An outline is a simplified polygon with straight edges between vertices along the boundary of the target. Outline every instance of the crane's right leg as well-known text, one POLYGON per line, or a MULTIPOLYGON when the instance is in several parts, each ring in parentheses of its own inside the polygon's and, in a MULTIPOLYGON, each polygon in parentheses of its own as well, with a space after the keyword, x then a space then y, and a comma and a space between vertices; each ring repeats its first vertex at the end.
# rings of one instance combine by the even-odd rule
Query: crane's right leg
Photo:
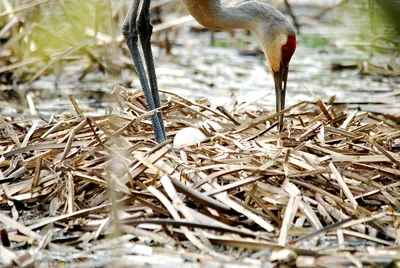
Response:
MULTIPOLYGON (((150 4, 151 0, 142 0, 142 8, 139 13, 137 22, 140 40, 147 71, 149 83, 154 97, 154 103, 157 108, 161 105, 160 101, 159 94, 157 79, 154 66, 154 62, 153 57, 151 45, 151 36, 153 31, 153 27, 151 24, 150 11, 150 4)), ((164 126, 161 112, 158 112, 157 114, 163 129, 164 126)))
MULTIPOLYGON (((139 35, 137 20, 138 20, 138 11, 140 4, 140 0, 133 0, 126 17, 122 27, 122 31, 133 60, 135 68, 139 77, 140 82, 143 89, 147 105, 149 110, 153 110, 159 107, 159 96, 154 96, 153 90, 151 90, 144 68, 142 59, 140 54, 138 45, 139 35)), ((151 116, 153 128, 155 133, 156 141, 160 143, 166 139, 166 134, 164 126, 162 119, 162 116, 156 113, 151 116)))

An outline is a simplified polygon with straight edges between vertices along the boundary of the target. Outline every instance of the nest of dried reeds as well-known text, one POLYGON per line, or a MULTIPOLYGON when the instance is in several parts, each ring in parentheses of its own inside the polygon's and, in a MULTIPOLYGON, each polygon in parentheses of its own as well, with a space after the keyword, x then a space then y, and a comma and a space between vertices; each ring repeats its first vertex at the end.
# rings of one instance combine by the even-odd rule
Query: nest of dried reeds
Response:
POLYGON ((243 105, 236 105, 227 110, 214 108, 206 99, 193 102, 168 92, 169 100, 162 108, 170 140, 161 144, 155 143, 149 118, 154 111, 147 113, 141 94, 120 87, 113 91, 120 103, 104 116, 86 116, 75 103, 76 117, 54 116, 49 122, 1 118, 0 172, 1 234, 2 243, 0 263, 26 266, 33 263, 80 263, 87 268, 93 265, 184 265, 224 265, 251 266, 288 264, 305 267, 352 265, 360 267, 364 264, 389 265, 399 258, 400 190, 400 126, 366 112, 328 105, 319 100, 315 104, 299 103, 284 110, 287 125, 284 132, 278 133, 275 127, 278 114, 261 108, 251 110, 243 105), (171 147, 170 142, 178 131, 189 126, 198 126, 209 138, 207 142, 177 150, 171 147), (211 123, 206 127, 199 123, 207 120, 220 126, 219 132, 211 123))

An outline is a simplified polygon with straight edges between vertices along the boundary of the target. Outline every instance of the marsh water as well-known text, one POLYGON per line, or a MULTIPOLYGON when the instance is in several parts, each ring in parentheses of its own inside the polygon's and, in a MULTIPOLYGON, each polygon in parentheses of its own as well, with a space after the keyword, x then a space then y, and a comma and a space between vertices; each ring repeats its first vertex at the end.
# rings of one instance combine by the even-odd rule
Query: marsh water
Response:
MULTIPOLYGON (((362 4, 349 4, 329 12, 319 21, 313 18, 313 14, 318 14, 322 10, 302 7, 295 8, 295 13, 302 17, 305 25, 301 27, 301 33, 298 37, 298 44, 296 52, 291 61, 287 91, 287 104, 290 105, 303 100, 315 100, 314 96, 306 89, 305 85, 314 92, 316 96, 327 101, 332 96, 336 95, 336 102, 348 103, 354 106, 372 103, 394 101, 390 93, 400 88, 400 79, 395 76, 378 75, 366 69, 370 63, 387 68, 385 64, 390 61, 400 63, 400 55, 396 54, 395 46, 387 42, 383 31, 376 33, 372 33, 369 26, 368 5, 362 4)), ((274 108, 275 100, 273 80, 268 70, 267 63, 263 54, 255 56, 244 56, 239 52, 249 47, 256 47, 257 43, 254 36, 248 36, 243 32, 239 32, 233 37, 228 32, 220 32, 214 33, 214 46, 211 46, 210 33, 192 33, 187 30, 181 36, 180 42, 182 47, 173 48, 173 56, 167 57, 157 57, 157 72, 159 76, 160 87, 173 91, 189 98, 212 96, 212 101, 219 104, 224 104, 233 92, 240 101, 256 101, 265 107, 274 108)), ((383 22, 380 27, 387 27, 383 22)), ((370 104, 369 109, 374 109, 370 104)))
MULTIPOLYGON (((400 71, 399 39, 391 22, 385 19, 376 18, 377 29, 372 32, 367 1, 345 1, 348 2, 331 9, 324 7, 293 6, 294 12, 301 25, 296 52, 291 61, 287 90, 287 106, 303 100, 314 101, 316 96, 326 101, 334 95, 337 103, 347 103, 351 106, 359 106, 371 111, 400 114, 395 93, 400 89, 400 77, 395 73, 400 71), (305 86, 312 90, 314 97, 305 86)), ((274 109, 275 99, 273 80, 269 73, 266 60, 262 53, 247 55, 243 51, 253 50, 257 52, 258 42, 254 36, 243 31, 236 31, 234 35, 228 32, 191 31, 199 25, 194 21, 181 25, 177 38, 171 38, 171 33, 154 34, 154 39, 163 39, 165 34, 169 35, 173 42, 171 54, 167 55, 164 48, 153 46, 157 74, 160 88, 179 94, 192 100, 202 97, 208 98, 213 104, 222 105, 230 101, 233 92, 239 102, 256 102, 266 108, 274 109)), ((140 88, 139 82, 133 71, 126 69, 121 72, 122 79, 111 79, 108 75, 97 73, 87 75, 83 83, 78 81, 79 74, 72 75, 74 67, 69 67, 70 71, 58 78, 58 90, 66 95, 73 95, 82 103, 96 103, 93 113, 102 113, 112 99, 106 97, 116 84, 140 88)), ((32 84, 32 88, 41 89, 54 87, 54 76, 43 77, 32 84)), ((55 100, 54 105, 71 106, 62 95, 55 100)), ((52 110, 52 104, 38 104, 39 111, 52 110)))

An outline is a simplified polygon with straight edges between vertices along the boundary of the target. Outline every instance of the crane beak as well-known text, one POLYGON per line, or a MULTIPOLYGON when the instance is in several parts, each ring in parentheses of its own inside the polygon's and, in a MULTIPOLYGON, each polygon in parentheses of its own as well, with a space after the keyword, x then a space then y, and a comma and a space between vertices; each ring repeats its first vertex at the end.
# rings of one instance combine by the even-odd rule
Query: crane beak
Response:
MULTIPOLYGON (((273 75, 275 84, 276 98, 276 112, 279 112, 285 109, 285 104, 286 88, 288 72, 288 66, 286 66, 282 62, 280 65, 280 70, 276 72, 274 71, 273 70, 273 75)), ((283 128, 283 118, 284 118, 283 114, 279 116, 279 125, 278 129, 280 133, 281 132, 283 128)))

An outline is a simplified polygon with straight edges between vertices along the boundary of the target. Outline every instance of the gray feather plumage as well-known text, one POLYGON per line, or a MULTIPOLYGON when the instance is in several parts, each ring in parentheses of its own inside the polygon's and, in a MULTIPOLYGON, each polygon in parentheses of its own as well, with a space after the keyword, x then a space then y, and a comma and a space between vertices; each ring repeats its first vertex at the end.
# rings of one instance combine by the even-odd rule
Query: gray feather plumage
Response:
POLYGON ((295 29, 283 14, 267 3, 256 1, 249 1, 233 7, 226 7, 221 4, 220 0, 183 0, 189 12, 198 22, 208 28, 228 30, 233 29, 245 29, 254 30, 254 28, 259 26, 268 27, 271 35, 282 32, 286 33, 288 35, 295 35, 295 29))

